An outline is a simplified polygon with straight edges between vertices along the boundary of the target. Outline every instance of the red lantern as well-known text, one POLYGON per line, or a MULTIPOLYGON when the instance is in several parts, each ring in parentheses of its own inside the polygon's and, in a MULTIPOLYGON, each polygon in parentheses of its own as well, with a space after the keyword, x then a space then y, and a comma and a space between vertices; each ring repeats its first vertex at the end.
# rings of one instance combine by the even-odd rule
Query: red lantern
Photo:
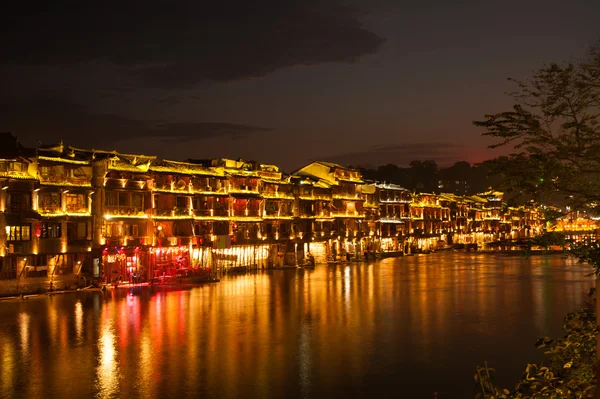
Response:
POLYGON ((37 223, 35 235, 39 238, 41 235, 41 224, 39 223, 37 223))

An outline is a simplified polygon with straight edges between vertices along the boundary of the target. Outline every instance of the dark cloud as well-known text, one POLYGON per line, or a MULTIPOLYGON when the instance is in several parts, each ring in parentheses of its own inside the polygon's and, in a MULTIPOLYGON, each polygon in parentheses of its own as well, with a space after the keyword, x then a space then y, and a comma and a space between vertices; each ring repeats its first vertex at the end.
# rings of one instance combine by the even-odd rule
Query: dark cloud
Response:
POLYGON ((228 123, 198 122, 190 123, 134 120, 119 115, 93 113, 86 107, 66 101, 49 98, 37 98, 25 100, 4 97, 0 99, 0 117, 3 131, 11 131, 23 141, 40 140, 46 143, 54 142, 63 139, 74 144, 86 146, 110 146, 111 143, 134 139, 157 138, 165 142, 188 142, 218 137, 238 138, 258 133, 273 130, 268 128, 247 125, 228 123))
POLYGON ((383 42, 382 38, 362 27, 358 13, 334 0, 192 1, 130 0, 89 2, 70 0, 55 2, 36 0, 25 2, 5 2, 0 11, 7 17, 3 22, 3 34, 1 40, 0 63, 15 65, 47 65, 82 64, 91 62, 116 64, 154 84, 167 86, 188 84, 206 80, 227 81, 262 76, 285 67, 335 62, 352 62, 363 55, 375 52, 383 42))
POLYGON ((364 150, 331 156, 323 156, 321 159, 345 165, 349 165, 367 167, 376 167, 380 165, 391 164, 395 164, 401 166, 407 166, 411 161, 418 160, 433 160, 439 165, 448 164, 456 161, 461 160, 463 146, 452 143, 434 142, 436 143, 414 143, 386 145, 371 147, 364 150))

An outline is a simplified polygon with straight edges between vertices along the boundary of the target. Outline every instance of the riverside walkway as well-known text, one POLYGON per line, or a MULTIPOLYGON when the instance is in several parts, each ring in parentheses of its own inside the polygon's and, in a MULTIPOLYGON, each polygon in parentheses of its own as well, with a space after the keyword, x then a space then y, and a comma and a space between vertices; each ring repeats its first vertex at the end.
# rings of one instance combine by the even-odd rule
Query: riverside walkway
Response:
MULTIPOLYGON (((29 295, 43 293, 55 290, 61 290, 76 289, 78 285, 77 282, 77 276, 71 274, 69 275, 65 275, 55 276, 51 279, 47 277, 32 277, 17 279, 0 280, 0 298, 12 297, 22 295, 29 295)), ((81 281, 79 286, 83 286, 83 281, 81 281)))

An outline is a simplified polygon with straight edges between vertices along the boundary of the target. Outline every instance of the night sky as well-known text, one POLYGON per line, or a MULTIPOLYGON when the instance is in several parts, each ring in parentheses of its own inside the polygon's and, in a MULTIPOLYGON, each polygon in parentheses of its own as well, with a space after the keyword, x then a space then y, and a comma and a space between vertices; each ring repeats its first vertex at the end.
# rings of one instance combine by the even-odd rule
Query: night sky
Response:
POLYGON ((492 156, 480 131, 470 123, 488 113, 504 110, 511 102, 503 93, 514 88, 506 77, 525 78, 544 63, 577 60, 600 35, 600 1, 482 1, 306 0, 154 1, 6 1, 0 6, 3 32, 0 36, 0 131, 12 131, 25 145, 50 144, 61 139, 74 146, 156 155, 170 159, 231 157, 277 164, 288 172, 316 159, 366 166, 394 163, 404 167, 411 160, 433 159, 443 167, 459 160, 480 161, 492 156))

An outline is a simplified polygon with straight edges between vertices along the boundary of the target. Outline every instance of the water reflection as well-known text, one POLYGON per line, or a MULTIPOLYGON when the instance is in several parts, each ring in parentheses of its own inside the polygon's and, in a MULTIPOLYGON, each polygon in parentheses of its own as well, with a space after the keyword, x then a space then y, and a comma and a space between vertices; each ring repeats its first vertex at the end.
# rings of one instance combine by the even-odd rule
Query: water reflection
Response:
POLYGON ((0 384, 2 388, 0 393, 4 393, 13 391, 13 387, 15 366, 16 358, 15 349, 12 342, 6 337, 0 333, 0 346, 2 350, 2 361, 0 371, 0 380, 3 384, 0 384))
POLYGON ((119 390, 119 368, 116 351, 116 340, 114 331, 112 326, 110 320, 106 320, 101 327, 101 334, 98 341, 99 361, 97 369, 97 374, 96 383, 98 387, 98 391, 97 395, 101 398, 110 398, 118 396, 119 390))
POLYGON ((80 342, 82 338, 83 330, 83 308, 81 302, 82 301, 77 301, 75 305, 74 318, 75 316, 75 332, 77 341, 80 342))
POLYGON ((532 345, 538 335, 559 335, 563 314, 580 306, 592 282, 588 269, 557 256, 530 258, 468 254, 436 254, 384 260, 378 263, 268 272, 227 278, 218 284, 179 290, 164 288, 88 292, 0 304, 1 339, 0 397, 103 397, 181 398, 186 397, 228 398, 249 397, 359 397, 411 392, 413 398, 431 398, 435 391, 448 393, 442 398, 471 397, 471 371, 485 359, 506 373, 503 378, 508 384, 521 373, 523 365, 541 357, 532 345))
POLYGON ((29 339, 30 323, 30 316, 26 313, 19 313, 18 320, 19 328, 20 348, 24 359, 28 359, 30 349, 29 345, 30 345, 29 339))

